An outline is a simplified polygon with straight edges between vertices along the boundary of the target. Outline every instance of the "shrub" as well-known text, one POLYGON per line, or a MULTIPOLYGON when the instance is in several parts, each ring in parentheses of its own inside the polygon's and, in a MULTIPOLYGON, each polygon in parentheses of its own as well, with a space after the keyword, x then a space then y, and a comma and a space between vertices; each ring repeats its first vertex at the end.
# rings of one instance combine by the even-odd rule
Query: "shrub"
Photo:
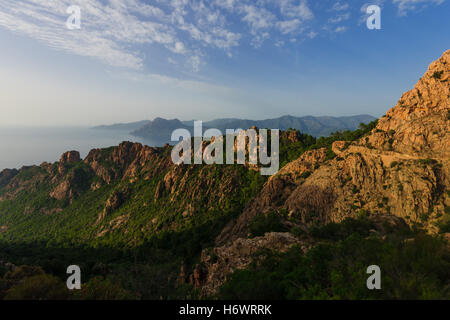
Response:
POLYGON ((309 171, 307 171, 303 173, 298 177, 306 179, 307 178, 311 175, 311 172, 309 171))
POLYGON ((326 154, 326 159, 329 160, 334 159, 337 155, 333 152, 331 148, 328 148, 326 154))
POLYGON ((368 211, 364 209, 360 209, 358 213, 357 214, 357 218, 360 219, 367 218, 369 214, 369 212, 368 211))
POLYGON ((69 297, 70 293, 63 282, 57 278, 50 275, 42 274, 40 275, 34 276, 27 278, 10 288, 7 292, 4 298, 6 300, 64 300, 69 297))
POLYGON ((87 300, 128 300, 134 298, 132 294, 126 290, 122 288, 118 282, 114 282, 109 279, 104 279, 101 277, 95 277, 85 284, 83 285, 81 290, 76 292, 76 299, 87 300))
POLYGON ((444 71, 443 70, 441 71, 437 71, 433 73, 433 78, 438 79, 438 80, 441 79, 441 75, 442 76, 444 71))
POLYGON ((284 227, 282 223, 281 218, 276 212, 272 211, 266 215, 262 214, 258 214, 254 217, 250 223, 249 228, 250 233, 251 237, 264 236, 265 233, 270 232, 280 232, 287 231, 285 227, 284 227))
POLYGON ((44 272, 41 267, 22 265, 24 266, 20 266, 13 271, 9 272, 6 273, 4 278, 11 281, 16 282, 34 276, 42 275, 45 273, 44 272))
POLYGON ((419 162, 420 164, 425 165, 433 165, 437 163, 437 161, 433 159, 428 158, 426 159, 420 159, 419 162))
MULTIPOLYGON (((339 241, 323 243, 304 253, 297 247, 293 247, 287 253, 266 252, 250 265, 248 269, 235 271, 220 289, 218 299, 296 299, 445 299, 450 299, 448 284, 450 280, 450 252, 445 241, 419 232, 415 234, 404 234, 400 232, 384 240, 377 238, 361 236, 355 233, 339 241), (366 283, 367 277, 366 268, 375 262, 382 268, 383 290, 367 290, 366 283)), ((327 231, 341 230, 341 225, 331 224, 327 231)))
POLYGON ((293 227, 290 231, 290 233, 297 237, 301 237, 302 236, 306 233, 305 232, 301 227, 297 226, 293 227))
POLYGON ((330 223, 324 226, 319 227, 315 226, 311 229, 311 235, 316 238, 321 239, 333 240, 334 241, 344 239, 351 235, 355 233, 362 236, 369 236, 369 230, 373 228, 373 222, 366 217, 362 215, 356 219, 354 218, 347 218, 340 223, 330 223))

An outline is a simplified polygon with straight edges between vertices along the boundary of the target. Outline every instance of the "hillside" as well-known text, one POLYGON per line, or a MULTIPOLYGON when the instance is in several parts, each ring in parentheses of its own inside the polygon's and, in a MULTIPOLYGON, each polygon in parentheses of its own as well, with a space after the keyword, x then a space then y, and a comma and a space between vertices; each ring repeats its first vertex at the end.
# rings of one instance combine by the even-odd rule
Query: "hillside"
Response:
MULTIPOLYGON (((253 199, 236 220, 229 223, 216 240, 217 247, 213 250, 216 263, 211 263, 211 254, 206 253, 202 256, 204 291, 209 294, 214 293, 226 278, 225 274, 236 268, 229 265, 240 262, 240 252, 251 251, 253 246, 244 241, 251 233, 252 223, 262 215, 267 217, 274 212, 287 224, 306 230, 318 224, 341 222, 350 217, 365 216, 379 217, 386 214, 404 219, 410 226, 424 228, 435 234, 441 229, 449 233, 450 179, 450 90, 450 49, 439 59, 431 64, 427 71, 412 90, 403 94, 397 105, 387 112, 367 136, 354 140, 352 136, 341 135, 342 141, 331 141, 334 158, 329 161, 326 148, 307 152, 299 158, 285 166, 265 184, 260 193, 253 199), (240 250, 232 250, 240 241, 240 250)), ((281 240, 276 240, 277 235, 271 234, 271 245, 262 246, 280 251, 280 241, 285 250, 293 245, 292 241, 285 244, 285 235, 279 235, 281 240)), ((241 263, 241 268, 251 264, 247 257, 245 265, 241 263)))
MULTIPOLYGON (((105 149, 94 149, 82 160, 77 150, 64 153, 58 162, 0 172, 0 298, 25 298, 33 289, 53 285, 44 291, 49 297, 89 299, 102 298, 124 299, 247 298, 274 298, 297 299, 320 298, 368 299, 405 298, 416 299, 449 297, 450 270, 449 247, 445 239, 450 231, 449 157, 450 97, 450 51, 446 51, 428 70, 413 89, 404 94, 397 105, 382 118, 353 131, 338 132, 328 137, 317 138, 296 130, 282 131, 280 137, 280 172, 269 178, 260 175, 257 167, 246 165, 174 165, 170 159, 172 146, 151 147, 129 142, 105 149), (86 289, 69 297, 59 291, 67 265, 80 264, 86 289), (382 266, 387 287, 383 292, 368 292, 365 287, 365 266, 378 263, 382 266), (35 285, 27 287, 27 281, 34 281, 35 285)), ((163 134, 168 120, 156 119, 146 125, 163 134)), ((172 119, 174 126, 189 126, 172 119)))

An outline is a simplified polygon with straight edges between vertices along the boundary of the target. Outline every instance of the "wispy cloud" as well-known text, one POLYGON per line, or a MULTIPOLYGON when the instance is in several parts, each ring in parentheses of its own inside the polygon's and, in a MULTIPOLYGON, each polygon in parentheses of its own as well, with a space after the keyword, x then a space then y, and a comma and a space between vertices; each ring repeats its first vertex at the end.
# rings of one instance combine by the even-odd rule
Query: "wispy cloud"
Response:
POLYGON ((341 33, 347 31, 348 28, 344 26, 341 26, 337 27, 334 31, 334 32, 339 33, 341 33))
POLYGON ((429 5, 438 5, 442 4, 445 0, 393 0, 393 3, 398 6, 398 11, 399 15, 404 16, 410 11, 412 11, 425 8, 429 5))
MULTIPOLYGON (((17 0, 13 1, 5 0, 0 0, 0 26, 15 32, 21 33, 44 42, 50 46, 59 49, 75 54, 97 58, 113 66, 142 69, 144 62, 138 45, 151 44, 157 44, 163 46, 171 53, 185 56, 187 61, 194 61, 199 58, 194 47, 201 43, 227 51, 238 44, 241 35, 227 30, 223 27, 223 19, 219 13, 211 11, 202 4, 201 0, 191 4, 190 10, 195 10, 196 25, 186 21, 186 7, 189 1, 181 0, 174 0, 161 8, 147 4, 137 0, 111 0, 107 1, 91 0, 62 0, 58 1, 38 0, 17 0), (82 16, 82 30, 69 30, 64 26, 68 15, 65 10, 72 5, 80 5, 82 16), (193 42, 185 43, 185 39, 193 42), (190 37, 186 38, 185 33, 190 37)), ((198 66, 199 62, 193 65, 198 66)))
MULTIPOLYGON (((141 70, 145 69, 148 46, 158 46, 167 50, 167 62, 172 65, 176 62, 179 67, 197 73, 205 63, 206 59, 214 50, 230 57, 244 43, 251 44, 255 49, 269 42, 276 46, 282 46, 302 40, 315 38, 322 30, 337 32, 344 32, 350 27, 341 25, 352 17, 351 10, 355 8, 353 2, 341 1, 331 2, 328 8, 318 6, 311 0, 156 0, 150 1, 132 0, 0 0, 0 27, 37 39, 51 47, 77 55, 95 58, 113 66, 141 70), (82 25, 80 30, 69 30, 64 26, 68 16, 66 9, 73 4, 81 7, 82 25), (328 16, 313 12, 321 7, 328 16)), ((430 4, 439 5, 446 0, 392 0, 400 15, 405 15, 410 11, 420 9, 430 4)), ((372 0, 371 4, 382 4, 384 0, 372 0)))
POLYGON ((140 20, 132 12, 142 12, 146 17, 160 13, 157 9, 133 0, 119 1, 111 1, 108 6, 104 5, 99 1, 62 0, 58 1, 34 0, 27 1, 21 0, 10 1, 6 0, 0 0, 0 26, 16 32, 22 33, 46 43, 52 47, 64 50, 74 54, 98 58, 113 66, 126 67, 137 69, 141 68, 143 64, 141 56, 132 50, 127 49, 127 45, 134 44, 158 43, 164 46, 169 50, 176 52, 176 45, 177 41, 173 31, 162 23, 140 20), (65 23, 68 16, 66 9, 72 5, 79 5, 82 9, 82 30, 70 30, 66 28, 65 23))
POLYGON ((349 9, 349 5, 350 4, 338 1, 332 6, 331 10, 334 11, 344 11, 349 9))
POLYGON ((331 23, 337 23, 348 20, 350 18, 350 14, 349 12, 345 12, 347 13, 339 14, 337 16, 330 18, 329 18, 328 22, 331 23))

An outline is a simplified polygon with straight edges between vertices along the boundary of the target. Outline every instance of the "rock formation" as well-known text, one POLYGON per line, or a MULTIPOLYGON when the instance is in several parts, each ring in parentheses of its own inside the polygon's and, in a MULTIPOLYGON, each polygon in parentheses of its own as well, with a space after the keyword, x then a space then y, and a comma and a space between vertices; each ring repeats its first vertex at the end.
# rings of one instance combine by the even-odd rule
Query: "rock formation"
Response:
MULTIPOLYGON (((308 152, 286 166, 276 175, 270 178, 258 196, 248 205, 240 216, 225 228, 216 240, 215 256, 220 256, 220 262, 210 263, 211 255, 204 251, 201 262, 208 266, 207 281, 202 290, 207 294, 211 294, 235 268, 243 268, 248 262, 247 252, 260 247, 247 238, 250 222, 257 214, 265 214, 270 211, 287 212, 305 227, 318 223, 338 222, 348 217, 353 217, 359 214, 370 215, 371 219, 380 220, 388 214, 394 215, 389 223, 397 223, 395 219, 403 218, 410 225, 419 223, 432 232, 436 231, 436 222, 444 213, 444 208, 450 206, 450 110, 450 49, 431 65, 413 89, 403 94, 399 102, 380 119, 375 129, 366 137, 351 143, 343 141, 335 142, 332 149, 337 155, 334 159, 327 161, 325 149, 308 152), (246 243, 245 252, 236 249, 241 243, 246 243), (225 252, 233 252, 233 259, 227 259, 225 252)), ((277 246, 267 243, 261 246, 274 250, 280 250, 277 246)))

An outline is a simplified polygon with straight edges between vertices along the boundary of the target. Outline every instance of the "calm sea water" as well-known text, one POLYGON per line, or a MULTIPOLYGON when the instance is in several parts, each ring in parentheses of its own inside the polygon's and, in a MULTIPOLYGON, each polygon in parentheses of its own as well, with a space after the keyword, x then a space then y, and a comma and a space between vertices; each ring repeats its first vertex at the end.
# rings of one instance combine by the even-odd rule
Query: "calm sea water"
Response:
POLYGON ((64 152, 74 150, 79 151, 83 159, 91 149, 115 146, 124 141, 138 142, 149 145, 156 145, 149 141, 145 141, 139 138, 132 136, 127 132, 110 130, 102 130, 77 127, 79 128, 0 128, 0 171, 6 168, 19 168, 25 165, 38 165, 45 161, 50 162, 58 161, 60 157, 64 152))

